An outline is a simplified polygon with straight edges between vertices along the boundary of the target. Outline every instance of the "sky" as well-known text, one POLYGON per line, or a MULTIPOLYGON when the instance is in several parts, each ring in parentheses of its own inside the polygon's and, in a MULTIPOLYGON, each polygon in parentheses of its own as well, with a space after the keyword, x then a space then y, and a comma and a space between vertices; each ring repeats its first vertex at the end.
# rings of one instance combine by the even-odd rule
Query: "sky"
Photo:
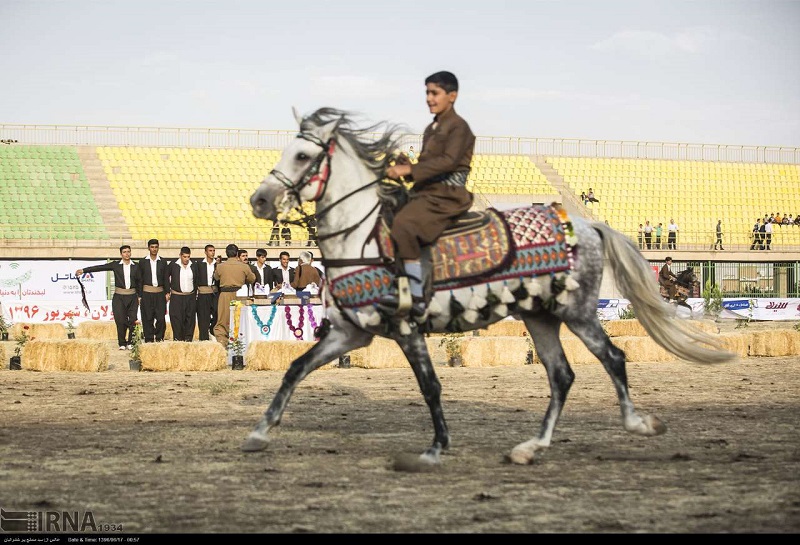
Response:
POLYGON ((424 78, 439 69, 455 72, 461 84, 456 109, 478 136, 586 139, 800 147, 800 1, 695 0, 581 1, 502 0, 486 1, 405 0, 186 1, 168 0, 0 0, 0 124, 83 125, 296 130, 292 107, 305 114, 324 106, 355 112, 364 124, 383 122, 402 125, 409 133, 421 133, 432 118, 425 105, 424 78))

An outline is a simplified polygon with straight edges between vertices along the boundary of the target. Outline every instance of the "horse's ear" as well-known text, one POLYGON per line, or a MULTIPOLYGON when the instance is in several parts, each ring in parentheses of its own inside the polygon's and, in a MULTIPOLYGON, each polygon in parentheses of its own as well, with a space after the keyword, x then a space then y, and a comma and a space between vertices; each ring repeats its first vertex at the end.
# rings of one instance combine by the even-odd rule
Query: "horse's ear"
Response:
POLYGON ((344 116, 342 116, 324 125, 319 128, 319 136, 322 141, 327 142, 332 136, 336 131, 338 127, 344 120, 344 116))
POLYGON ((292 111, 295 118, 299 126, 300 125, 301 125, 303 121, 303 117, 302 117, 294 106, 292 106, 292 111))

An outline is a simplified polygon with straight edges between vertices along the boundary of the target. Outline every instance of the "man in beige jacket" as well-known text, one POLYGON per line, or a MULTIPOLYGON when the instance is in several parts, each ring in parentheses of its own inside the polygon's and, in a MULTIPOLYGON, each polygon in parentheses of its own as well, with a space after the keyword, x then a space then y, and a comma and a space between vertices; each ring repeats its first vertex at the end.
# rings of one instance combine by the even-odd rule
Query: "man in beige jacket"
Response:
POLYGON ((236 298, 236 293, 246 284, 251 284, 255 282, 255 274, 249 265, 237 259, 238 247, 234 244, 229 244, 226 248, 227 260, 217 266, 212 277, 219 282, 219 288, 217 322, 214 328, 214 337, 227 349, 230 333, 230 303, 236 298))

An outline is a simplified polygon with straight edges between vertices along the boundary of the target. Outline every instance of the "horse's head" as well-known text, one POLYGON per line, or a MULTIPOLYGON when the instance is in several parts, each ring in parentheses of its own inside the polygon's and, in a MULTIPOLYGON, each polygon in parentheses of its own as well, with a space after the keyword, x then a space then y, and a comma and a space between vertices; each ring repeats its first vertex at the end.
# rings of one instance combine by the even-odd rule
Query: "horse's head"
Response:
POLYGON ((297 136, 284 150, 280 160, 254 193, 250 200, 254 216, 275 221, 280 213, 287 213, 304 202, 319 200, 325 192, 330 175, 331 159, 336 144, 335 135, 337 127, 344 120, 344 115, 322 124, 308 123, 293 109, 294 114, 300 126, 300 131, 297 136))

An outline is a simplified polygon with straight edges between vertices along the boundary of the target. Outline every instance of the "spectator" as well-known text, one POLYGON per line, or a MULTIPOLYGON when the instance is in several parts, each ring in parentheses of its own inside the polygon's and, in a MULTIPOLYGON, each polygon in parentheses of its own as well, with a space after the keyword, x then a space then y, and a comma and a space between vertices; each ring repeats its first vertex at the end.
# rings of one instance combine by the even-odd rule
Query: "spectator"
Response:
POLYGON ((647 220, 643 230, 646 249, 652 249, 652 238, 653 228, 650 224, 649 220, 647 220))
POLYGON ((782 225, 791 225, 792 223, 792 218, 790 214, 788 215, 784 214, 781 224, 782 225))
POLYGON ((267 246, 277 245, 275 246, 280 246, 280 221, 275 221, 272 228, 269 241, 267 246))
POLYGON ((657 249, 661 249, 661 244, 663 228, 663 223, 659 222, 655 229, 655 248, 657 249))
POLYGON ((668 236, 667 245, 668 249, 677 249, 676 243, 677 241, 677 234, 679 229, 676 223, 675 225, 674 219, 670 219, 670 222, 668 226, 668 236))
POLYGON ((593 188, 590 187, 586 196, 587 203, 588 202, 595 202, 599 203, 599 200, 595 197, 594 193, 593 188))
POLYGON ((752 241, 751 245, 750 250, 756 250, 760 249, 761 244, 760 231, 761 220, 759 217, 754 225, 752 229, 752 241))
POLYGON ((282 225, 281 230, 280 229, 281 236, 284 240, 286 246, 290 246, 291 242, 292 235, 290 227, 287 225, 282 225))
POLYGON ((307 230, 308 237, 307 246, 317 246, 317 225, 315 216, 311 216, 308 221, 306 226, 307 230))
POLYGON ((640 223, 638 227, 637 238, 639 249, 644 249, 643 236, 643 224, 640 223))
POLYGON ((715 229, 716 239, 714 246, 715 251, 718 245, 720 250, 724 250, 722 239, 722 230, 721 219, 719 219, 715 229))
POLYGON ((408 158, 411 163, 416 163, 416 159, 417 159, 416 153, 414 150, 413 146, 410 146, 409 148, 408 155, 407 153, 408 158))
POLYGON ((773 226, 772 222, 768 222, 767 224, 763 225, 765 238, 764 239, 764 247, 761 249, 771 250, 772 235, 773 231, 773 226))
POLYGON ((586 192, 582 191, 580 195, 580 199, 582 203, 582 204, 587 205, 588 203, 586 192))

